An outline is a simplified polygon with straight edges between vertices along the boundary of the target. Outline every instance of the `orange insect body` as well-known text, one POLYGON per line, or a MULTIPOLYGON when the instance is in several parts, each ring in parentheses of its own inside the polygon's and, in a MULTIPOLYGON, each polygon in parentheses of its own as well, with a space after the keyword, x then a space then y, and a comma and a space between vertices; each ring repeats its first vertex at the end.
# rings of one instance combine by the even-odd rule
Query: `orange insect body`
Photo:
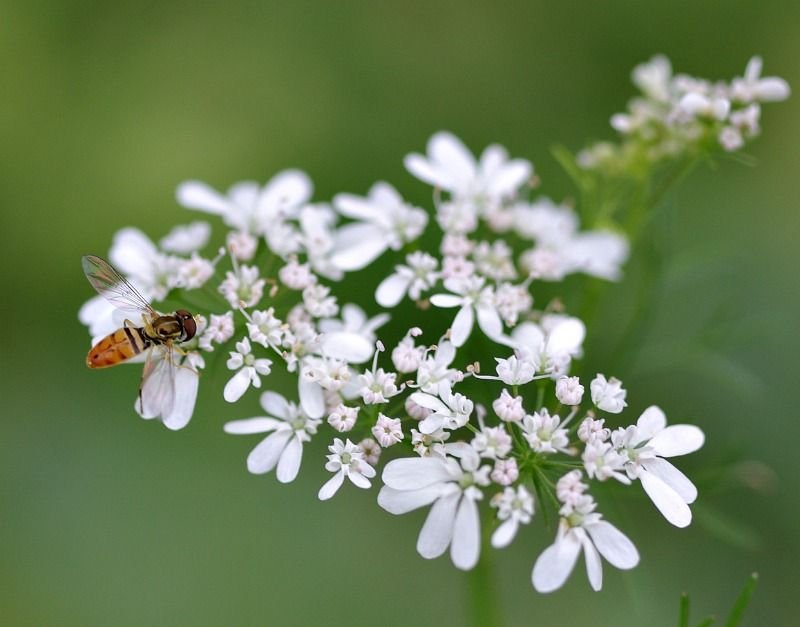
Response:
POLYGON ((123 362, 137 355, 151 346, 153 342, 144 334, 144 329, 126 326, 117 330, 103 338, 87 353, 86 363, 89 368, 104 368, 113 366, 123 362))

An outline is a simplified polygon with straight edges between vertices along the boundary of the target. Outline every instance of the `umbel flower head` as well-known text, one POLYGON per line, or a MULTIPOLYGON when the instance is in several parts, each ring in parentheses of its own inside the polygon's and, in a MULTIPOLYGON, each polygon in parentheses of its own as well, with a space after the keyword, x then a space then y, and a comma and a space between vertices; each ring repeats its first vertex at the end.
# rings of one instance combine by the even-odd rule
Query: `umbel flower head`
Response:
MULTIPOLYGON (((590 587, 601 590, 604 561, 623 571, 637 566, 640 554, 627 535, 599 513, 607 505, 590 495, 591 486, 612 479, 634 491, 637 481, 662 517, 677 528, 690 525, 698 489, 672 461, 702 448, 705 435, 689 423, 668 425, 663 410, 651 405, 631 424, 626 409, 643 401, 610 373, 587 372, 583 362, 587 323, 571 313, 571 292, 560 288, 566 278, 583 287, 622 279, 639 207, 631 207, 630 180, 649 187, 662 167, 685 158, 738 150, 760 132, 761 105, 788 97, 790 87, 779 77, 762 77, 761 60, 753 58, 742 76, 729 83, 715 83, 674 73, 667 59, 659 56, 634 70, 633 79, 642 94, 611 119, 621 142, 596 144, 565 160, 579 184, 624 190, 608 201, 620 214, 590 204, 578 207, 534 193, 533 165, 493 143, 477 156, 449 131, 434 134, 424 151, 405 156, 407 171, 432 188, 432 201, 415 207, 389 182, 377 182, 363 194, 343 192, 328 200, 314 198, 311 177, 297 169, 279 172, 262 183, 241 181, 222 194, 201 181, 182 182, 177 191, 178 204, 209 219, 171 228, 157 243, 137 228, 125 228, 114 236, 108 257, 132 291, 158 308, 166 299, 192 311, 198 329, 193 339, 171 345, 147 334, 148 353, 126 363, 146 360, 149 377, 136 399, 136 412, 176 430, 188 425, 201 383, 236 407, 260 390, 261 415, 225 422, 225 433, 255 437, 245 465, 254 474, 274 473, 279 483, 293 482, 305 460, 330 472, 316 495, 325 502, 353 485, 363 491, 376 490, 378 506, 395 515, 428 508, 415 548, 427 560, 448 553, 456 568, 469 571, 481 558, 481 525, 497 550, 555 513, 558 523, 554 541, 532 557, 532 586, 541 593, 560 589, 583 554, 590 587), (383 275, 355 274, 380 262, 383 275), (328 455, 307 445, 320 435, 328 455), (208 250, 210 241, 226 242, 223 249, 208 250), (212 224, 225 229, 216 238, 212 224)), ((96 342, 110 333, 150 333, 142 314, 119 307, 120 283, 107 294, 90 299, 78 314, 96 342)))

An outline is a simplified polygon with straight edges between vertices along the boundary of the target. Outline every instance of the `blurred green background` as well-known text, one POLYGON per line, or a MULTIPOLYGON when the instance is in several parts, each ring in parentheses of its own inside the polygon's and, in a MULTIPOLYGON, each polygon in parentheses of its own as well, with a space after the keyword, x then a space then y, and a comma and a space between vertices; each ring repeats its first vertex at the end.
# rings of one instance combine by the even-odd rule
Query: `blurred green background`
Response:
MULTIPOLYGON (((558 199, 574 192, 548 152, 556 141, 576 150, 589 139, 610 138, 608 119, 633 94, 629 70, 655 53, 667 53, 678 71, 725 79, 741 73, 751 53, 764 55, 766 74, 779 74, 800 90, 800 4, 793 2, 628 2, 486 3, 373 2, 199 3, 0 2, 0 158, 2 286, 0 469, 0 625, 458 625, 466 621, 466 578, 444 558, 427 563, 413 549, 424 512, 393 518, 374 505, 375 494, 345 488, 332 502, 320 503, 315 494, 325 477, 322 439, 311 445, 299 479, 290 486, 247 474, 243 459, 256 440, 223 436, 224 421, 256 413, 256 394, 232 409, 221 400, 222 380, 203 382, 197 413, 187 429, 176 434, 135 417, 132 407, 137 375, 128 368, 92 373, 83 366, 88 340, 75 312, 92 293, 79 268, 80 254, 106 253, 115 230, 137 225, 157 239, 174 224, 196 218, 172 200, 177 182, 196 177, 222 189, 241 179, 265 180, 285 166, 309 171, 321 201, 340 191, 363 193, 379 177, 391 181, 412 201, 430 206, 430 190, 404 171, 401 159, 439 129, 451 129, 477 151, 494 140, 535 163, 545 191, 558 199)), ((681 591, 692 594, 694 616, 725 612, 751 570, 762 576, 746 625, 795 625, 800 506, 795 485, 800 469, 796 407, 798 336, 798 215, 800 113, 797 97, 764 110, 764 134, 750 149, 756 168, 727 161, 695 172, 670 199, 658 236, 670 259, 656 290, 659 304, 638 356, 615 371, 629 390, 631 420, 647 403, 660 403, 672 421, 695 421, 708 433, 706 449, 679 464, 702 488, 694 525, 685 531, 668 526, 643 496, 600 506, 636 543, 644 559, 628 574, 607 567, 604 592, 591 593, 581 566, 564 589, 548 597, 533 593, 529 577, 533 560, 552 538, 537 524, 493 560, 509 625, 673 625, 681 591), (760 462, 736 466, 719 479, 715 469, 735 459, 760 462)), ((626 281, 610 290, 590 348, 590 364, 603 370, 613 356, 604 353, 638 284, 634 264, 626 281)))

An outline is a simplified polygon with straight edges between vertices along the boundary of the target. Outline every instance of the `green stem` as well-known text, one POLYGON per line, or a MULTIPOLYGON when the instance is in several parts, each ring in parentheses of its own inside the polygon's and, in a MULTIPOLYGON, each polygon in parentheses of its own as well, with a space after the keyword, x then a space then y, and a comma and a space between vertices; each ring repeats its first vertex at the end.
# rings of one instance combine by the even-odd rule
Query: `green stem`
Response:
POLYGON ((467 573, 467 583, 469 600, 468 604, 471 611, 471 621, 474 627, 501 627, 503 623, 497 596, 496 583, 493 577, 491 561, 491 549, 489 541, 491 529, 489 524, 483 524, 481 556, 475 568, 467 573))

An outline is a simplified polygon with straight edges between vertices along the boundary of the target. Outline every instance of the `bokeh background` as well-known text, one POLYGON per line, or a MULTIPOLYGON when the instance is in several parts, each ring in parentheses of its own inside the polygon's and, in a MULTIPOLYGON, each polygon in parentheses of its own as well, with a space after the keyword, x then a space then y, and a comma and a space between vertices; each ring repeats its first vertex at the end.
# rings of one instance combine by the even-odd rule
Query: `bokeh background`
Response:
MULTIPOLYGON (((781 75, 800 90, 800 4, 793 2, 594 2, 590 3, 264 2, 189 3, 0 2, 0 288, 0 625, 454 625, 466 622, 466 578, 444 558, 426 563, 413 550, 424 512, 393 518, 374 505, 375 494, 345 488, 331 503, 318 502, 324 442, 313 443, 298 481, 290 486, 247 474, 243 459, 254 441, 222 435, 223 422, 255 413, 256 394, 232 409, 221 400, 222 379, 204 380, 197 413, 188 428, 178 434, 136 418, 131 406, 138 375, 126 368, 91 373, 83 365, 88 340, 75 312, 92 293, 79 268, 80 254, 106 253, 115 230, 135 224, 157 239, 174 224, 194 218, 172 200, 177 182, 196 177, 222 189, 243 178, 264 181, 283 167, 307 169, 321 201, 340 191, 363 193, 379 177, 391 181, 412 201, 429 206, 431 192, 402 169, 402 155, 422 148, 432 131, 450 128, 478 151, 493 140, 534 161, 546 192, 559 199, 574 192, 548 152, 556 141, 576 150, 589 139, 610 138, 607 120, 633 93, 628 74, 635 64, 663 51, 678 70, 713 78, 740 75, 751 53, 764 55, 766 73, 781 75)), ((510 625, 673 625, 681 591, 690 592, 694 617, 725 613, 751 570, 762 575, 746 625, 795 625, 799 534, 797 385, 798 319, 800 112, 797 98, 765 109, 764 134, 749 150, 756 167, 726 161, 695 171, 671 197, 658 233, 667 261, 655 291, 659 303, 636 356, 619 363, 616 373, 629 388, 630 415, 657 401, 674 421, 694 421, 707 432, 707 448, 680 464, 702 486, 694 526, 681 531, 667 525, 644 498, 625 499, 602 510, 634 539, 644 558, 629 574, 607 568, 604 592, 591 593, 581 567, 564 589, 548 597, 535 594, 528 579, 535 556, 552 538, 537 525, 493 559, 503 610, 510 625)), ((617 356, 606 354, 638 287, 634 259, 627 280, 609 290, 590 345, 590 364, 601 369, 617 356)))

